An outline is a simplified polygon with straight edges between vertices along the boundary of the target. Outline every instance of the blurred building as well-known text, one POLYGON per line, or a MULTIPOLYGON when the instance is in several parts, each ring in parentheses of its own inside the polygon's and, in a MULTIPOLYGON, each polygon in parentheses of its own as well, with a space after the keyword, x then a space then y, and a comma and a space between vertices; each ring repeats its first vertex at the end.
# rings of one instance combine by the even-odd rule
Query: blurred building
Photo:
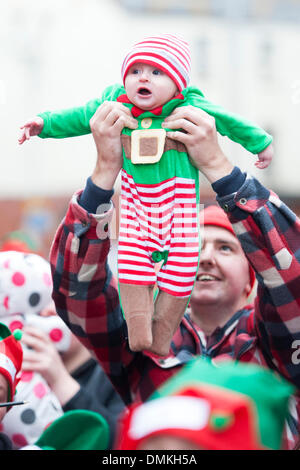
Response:
MULTIPOLYGON (((27 119, 42 111, 80 105, 99 95, 107 85, 120 81, 120 67, 124 55, 133 42, 146 35, 165 32, 177 33, 185 37, 191 44, 193 64, 192 83, 200 88, 209 99, 256 122, 274 135, 275 155, 273 163, 267 170, 259 171, 253 165, 255 158, 239 146, 224 138, 220 138, 221 144, 232 161, 253 174, 278 193, 300 214, 300 198, 298 144, 298 129, 300 117, 300 0, 84 0, 26 0, 11 0, 0 4, 0 121, 1 131, 0 214, 1 218, 0 237, 7 231, 27 227, 29 231, 39 231, 47 246, 73 192, 83 186, 95 163, 95 151, 91 136, 59 140, 43 140, 35 138, 20 147, 17 142, 19 127, 27 119)), ((202 201, 207 201, 213 196, 202 178, 202 201)))

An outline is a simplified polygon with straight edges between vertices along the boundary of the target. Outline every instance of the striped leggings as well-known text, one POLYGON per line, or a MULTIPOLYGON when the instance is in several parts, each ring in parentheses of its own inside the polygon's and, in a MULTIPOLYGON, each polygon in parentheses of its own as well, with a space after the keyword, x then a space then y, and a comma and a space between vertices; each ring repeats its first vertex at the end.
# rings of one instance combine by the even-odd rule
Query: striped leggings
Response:
POLYGON ((122 169, 121 212, 118 251, 118 271, 120 283, 143 285, 152 285, 156 283, 160 289, 172 295, 180 297, 189 297, 193 287, 198 268, 199 246, 198 215, 194 180, 178 177, 174 177, 158 184, 136 184, 131 176, 122 169), (153 252, 167 253, 167 258, 157 273, 153 252))

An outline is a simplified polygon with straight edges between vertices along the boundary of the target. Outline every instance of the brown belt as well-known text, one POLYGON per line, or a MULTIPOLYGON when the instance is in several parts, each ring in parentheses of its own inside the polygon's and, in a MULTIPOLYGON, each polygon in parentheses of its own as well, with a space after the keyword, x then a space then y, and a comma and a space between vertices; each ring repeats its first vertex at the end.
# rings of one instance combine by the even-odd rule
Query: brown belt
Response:
MULTIPOLYGON (((165 141, 164 152, 165 152, 169 150, 177 150, 175 151, 187 153, 187 151, 185 145, 168 137, 166 137, 165 141)), ((121 135, 121 140, 124 150, 125 154, 128 159, 131 159, 131 136, 127 135, 121 135)), ((156 152, 155 143, 153 143, 153 148, 151 148, 151 140, 153 139, 146 139, 144 140, 149 140, 145 149, 141 148, 141 153, 147 155, 155 154, 156 152)))

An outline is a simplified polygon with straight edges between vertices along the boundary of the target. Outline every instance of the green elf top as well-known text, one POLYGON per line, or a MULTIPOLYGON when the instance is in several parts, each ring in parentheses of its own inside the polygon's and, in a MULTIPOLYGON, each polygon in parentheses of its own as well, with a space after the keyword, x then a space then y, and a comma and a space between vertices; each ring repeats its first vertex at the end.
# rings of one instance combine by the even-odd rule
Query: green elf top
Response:
MULTIPOLYGON (((245 149, 254 154, 259 154, 271 144, 273 139, 269 134, 252 122, 234 113, 227 111, 222 107, 207 100, 198 88, 189 86, 182 90, 171 102, 164 106, 148 111, 144 111, 138 108, 128 100, 124 86, 116 84, 106 88, 101 97, 90 100, 85 106, 55 111, 47 111, 38 115, 43 119, 43 127, 41 131, 38 135, 41 138, 55 138, 57 139, 85 135, 91 133, 89 121, 96 111, 99 106, 105 101, 117 101, 121 102, 132 111, 132 116, 139 120, 139 129, 143 128, 140 123, 144 118, 153 118, 153 123, 150 128, 160 128, 163 120, 177 107, 191 105, 200 108, 215 118, 217 131, 222 135, 243 146, 245 149)), ((130 134, 130 129, 125 128, 123 133, 127 135, 130 134)))
POLYGON ((293 387, 276 373, 257 365, 223 361, 215 365, 201 358, 188 363, 181 371, 169 380, 145 403, 133 405, 123 414, 116 447, 121 450, 151 449, 149 441, 154 438, 168 436, 189 443, 190 447, 177 447, 177 449, 220 450, 276 450, 281 448, 284 425, 287 415, 289 400, 293 392, 293 387))

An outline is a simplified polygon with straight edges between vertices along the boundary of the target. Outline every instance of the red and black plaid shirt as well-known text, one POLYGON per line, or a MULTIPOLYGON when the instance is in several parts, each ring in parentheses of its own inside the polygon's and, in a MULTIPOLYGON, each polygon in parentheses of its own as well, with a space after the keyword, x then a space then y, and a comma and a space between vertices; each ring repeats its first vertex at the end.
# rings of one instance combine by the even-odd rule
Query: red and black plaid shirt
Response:
POLYGON ((97 215, 87 213, 78 203, 79 192, 73 196, 66 217, 57 232, 51 251, 51 261, 54 285, 53 297, 59 314, 72 331, 99 361, 126 404, 136 400, 145 400, 166 380, 179 370, 184 364, 197 355, 205 356, 215 360, 226 358, 260 364, 275 370, 295 385, 297 392, 292 399, 284 439, 284 447, 292 449, 299 437, 300 389, 300 367, 297 360, 297 349, 300 345, 300 221, 276 195, 268 191, 255 178, 247 177, 239 192, 219 199, 219 204, 227 211, 248 259, 257 273, 258 289, 254 307, 248 306, 236 313, 223 328, 219 328, 206 340, 187 312, 173 339, 170 356, 162 359, 146 353, 134 353, 129 350, 126 325, 120 309, 117 283, 107 264, 107 258, 110 247, 107 228, 113 212, 112 203, 107 211, 97 215))

